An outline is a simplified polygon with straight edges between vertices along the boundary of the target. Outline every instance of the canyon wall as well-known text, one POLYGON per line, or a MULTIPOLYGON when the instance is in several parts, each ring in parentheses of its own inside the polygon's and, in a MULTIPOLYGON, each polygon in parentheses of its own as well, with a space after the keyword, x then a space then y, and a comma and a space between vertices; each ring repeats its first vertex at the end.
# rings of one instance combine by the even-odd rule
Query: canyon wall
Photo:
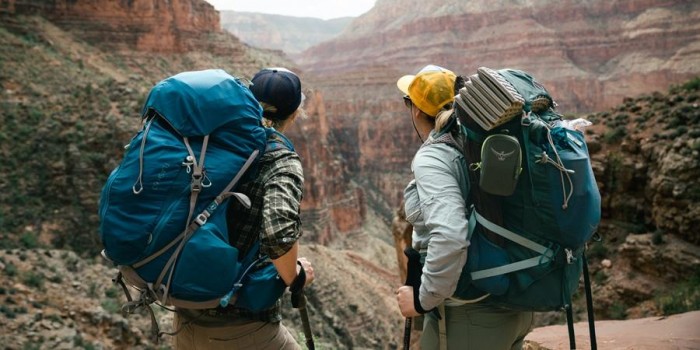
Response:
POLYGON ((621 102, 623 97, 634 96, 657 89, 664 91, 669 85, 696 75, 700 70, 695 62, 700 61, 700 4, 694 1, 643 0, 595 1, 438 1, 380 0, 371 11, 355 20, 340 37, 307 50, 298 61, 307 71, 322 74, 343 74, 350 72, 366 71, 367 67, 388 66, 397 74, 416 71, 427 63, 441 64, 460 74, 472 74, 478 66, 519 68, 530 72, 541 80, 568 111, 593 111, 611 107, 621 102), (405 11, 408 7, 416 11, 405 11))
POLYGON ((399 203, 408 177, 411 158, 420 144, 411 125, 395 84, 401 75, 414 73, 427 64, 442 65, 462 75, 474 74, 479 65, 494 68, 512 67, 528 71, 550 90, 563 114, 602 111, 621 103, 624 97, 665 90, 700 74, 700 3, 695 1, 638 0, 598 1, 550 1, 546 0, 456 1, 379 0, 373 9, 355 20, 339 37, 306 50, 297 59, 309 80, 324 93, 328 117, 341 145, 341 150, 353 177, 360 178, 381 194, 381 200, 373 202, 381 213, 390 213, 399 203))
POLYGON ((128 50, 134 49, 152 52, 184 52, 205 49, 209 50, 216 49, 217 44, 210 40, 202 40, 203 35, 221 33, 219 14, 208 2, 196 0, 157 0, 91 1, 53 0, 48 1, 26 0, 2 0, 0 4, 0 11, 15 15, 40 15, 51 20, 60 26, 71 30, 89 43, 98 43, 113 49, 128 50))
POLYGON ((292 56, 310 47, 334 37, 341 33, 354 18, 346 17, 327 20, 309 17, 294 17, 270 14, 233 11, 220 11, 222 28, 229 31, 244 42, 255 47, 278 50, 292 56))
MULTIPOLYGON (((94 100, 114 99, 107 115, 100 117, 111 118, 113 113, 125 118, 117 130, 122 139, 112 141, 119 143, 127 140, 138 126, 139 100, 143 101, 150 88, 160 80, 186 70, 221 68, 238 77, 249 80, 261 67, 282 66, 301 72, 298 67, 277 51, 249 47, 234 36, 220 28, 219 13, 207 2, 200 0, 138 0, 126 1, 68 0, 39 1, 31 0, 0 0, 0 16, 7 38, 6 46, 15 48, 4 60, 0 83, 21 108, 43 109, 63 107, 70 125, 88 116, 72 115, 77 110, 86 112, 86 107, 73 109, 71 98, 83 90, 95 93, 94 100), (120 95, 110 91, 103 91, 103 85, 116 85, 126 93, 120 95), (101 82, 107 77, 115 81, 106 83, 101 82)), ((323 94, 307 82, 302 75, 304 89, 308 97, 306 107, 309 117, 295 125, 290 136, 300 153, 306 173, 305 199, 302 204, 302 216, 307 240, 327 244, 335 232, 353 232, 363 223, 364 195, 349 179, 345 161, 337 150, 325 112, 323 94)), ((81 191, 81 213, 89 213, 88 225, 77 229, 93 237, 97 219, 95 215, 101 181, 121 158, 119 146, 113 159, 90 170, 97 176, 90 191, 81 191)), ((39 223, 60 221, 61 230, 70 231, 74 224, 64 222, 63 215, 53 215, 48 211, 35 220, 39 223)), ((20 218, 29 208, 3 208, 7 216, 20 218)), ((56 196, 56 201, 62 201, 71 196, 66 187, 56 196)), ((55 176, 61 180, 66 174, 59 171, 55 176)), ((97 139, 103 130, 91 135, 97 139)), ((21 185, 18 192, 26 190, 21 185)))

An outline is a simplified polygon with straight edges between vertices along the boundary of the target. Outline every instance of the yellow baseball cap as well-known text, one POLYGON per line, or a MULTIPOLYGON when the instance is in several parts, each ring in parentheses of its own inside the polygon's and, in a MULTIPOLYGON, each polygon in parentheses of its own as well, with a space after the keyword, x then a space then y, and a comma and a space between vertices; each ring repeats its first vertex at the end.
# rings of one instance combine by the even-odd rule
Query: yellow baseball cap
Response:
POLYGON ((447 104, 453 102, 454 98, 454 84, 456 76, 453 72, 444 68, 434 65, 428 65, 423 68, 415 75, 406 75, 400 78, 397 82, 397 86, 404 94, 408 95, 412 102, 422 111, 431 117, 435 117, 442 108, 447 104))

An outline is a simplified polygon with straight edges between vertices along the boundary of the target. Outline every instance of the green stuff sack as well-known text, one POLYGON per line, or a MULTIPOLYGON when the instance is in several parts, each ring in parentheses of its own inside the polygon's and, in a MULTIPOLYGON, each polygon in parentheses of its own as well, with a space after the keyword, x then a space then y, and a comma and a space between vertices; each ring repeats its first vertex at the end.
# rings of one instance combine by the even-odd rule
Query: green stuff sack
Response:
POLYGON ((486 138, 481 149, 481 162, 473 165, 472 170, 480 169, 481 174, 479 184, 480 189, 488 193, 501 196, 508 196, 514 193, 521 170, 522 156, 520 145, 516 137, 503 134, 495 134, 486 138))

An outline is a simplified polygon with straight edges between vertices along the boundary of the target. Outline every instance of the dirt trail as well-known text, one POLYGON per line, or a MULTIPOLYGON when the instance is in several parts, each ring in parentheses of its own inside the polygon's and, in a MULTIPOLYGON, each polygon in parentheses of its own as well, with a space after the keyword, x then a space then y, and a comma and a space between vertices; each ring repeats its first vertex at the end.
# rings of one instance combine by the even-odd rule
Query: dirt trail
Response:
MULTIPOLYGON (((673 350, 700 349, 700 311, 696 311, 665 317, 656 317, 619 321, 604 320, 596 322, 596 334, 598 349, 605 350, 673 350)), ((550 350, 569 349, 568 335, 566 325, 537 328, 525 338, 531 343, 526 350, 550 350)), ((580 322, 575 324, 576 344, 578 349, 590 349, 590 342, 587 322, 580 322)))

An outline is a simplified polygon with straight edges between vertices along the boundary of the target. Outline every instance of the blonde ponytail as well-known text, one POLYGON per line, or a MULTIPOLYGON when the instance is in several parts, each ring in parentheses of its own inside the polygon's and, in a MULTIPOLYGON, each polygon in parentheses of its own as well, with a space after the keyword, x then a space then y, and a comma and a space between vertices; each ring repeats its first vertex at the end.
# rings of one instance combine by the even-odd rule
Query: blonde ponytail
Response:
POLYGON ((442 131, 442 130, 448 122, 451 115, 452 115, 453 109, 445 110, 444 109, 439 112, 435 118, 435 125, 434 129, 438 132, 442 131))

